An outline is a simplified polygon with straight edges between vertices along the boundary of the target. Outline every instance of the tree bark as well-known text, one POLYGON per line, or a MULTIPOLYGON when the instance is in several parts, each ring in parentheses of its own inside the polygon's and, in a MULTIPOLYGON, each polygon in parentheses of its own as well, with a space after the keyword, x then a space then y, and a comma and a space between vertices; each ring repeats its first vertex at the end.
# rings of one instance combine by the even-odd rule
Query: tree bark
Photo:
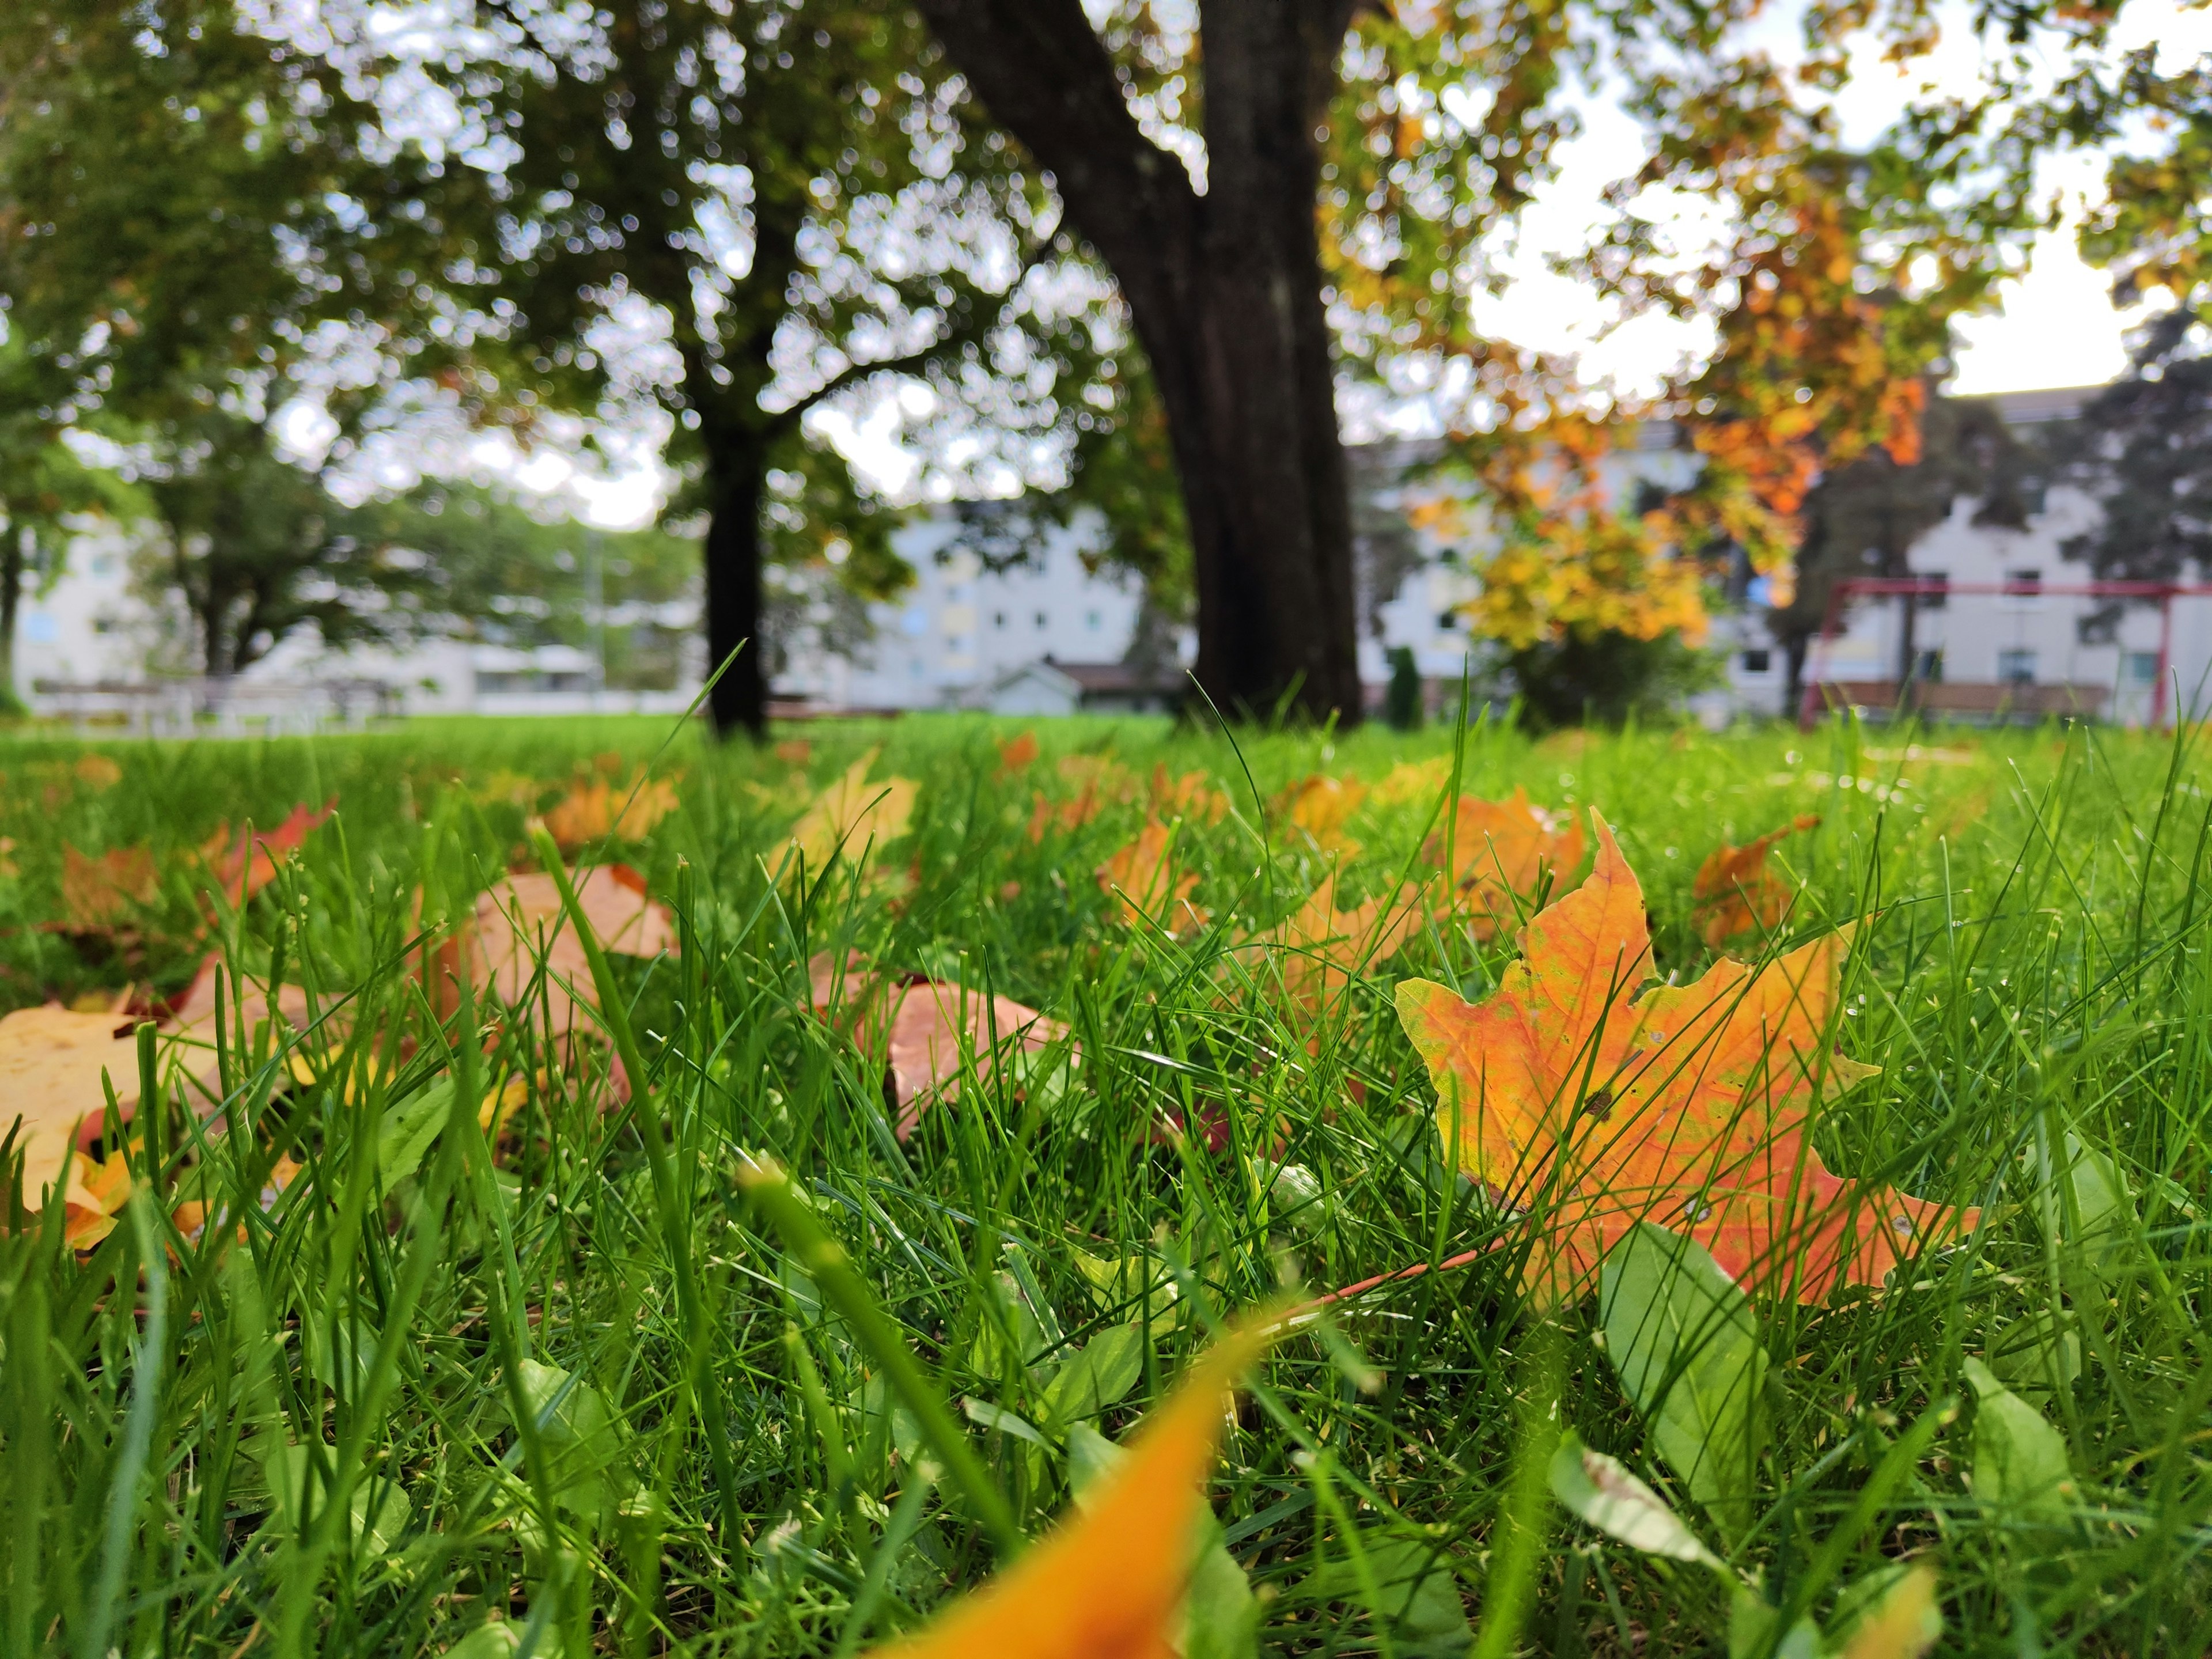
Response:
POLYGON ((1348 9, 1340 0, 1206 0, 1201 13, 1208 190, 1199 196, 1177 162, 1144 137, 1124 105, 1112 62, 1075 0, 920 0, 922 11, 993 113, 1051 171, 1073 221, 1114 270, 1153 372, 1168 421, 1193 544, 1199 628, 1198 683, 1225 714, 1264 714, 1285 702, 1305 714, 1356 723, 1361 712, 1347 472, 1338 423, 1315 216, 1320 159, 1313 131, 1322 112, 1348 9))
POLYGON ((720 431, 706 428, 709 519, 704 549, 706 630, 709 674, 724 668, 709 694, 709 711, 716 733, 726 738, 743 731, 758 741, 767 732, 767 676, 760 633, 763 559, 761 526, 769 455, 768 443, 756 433, 720 431))
POLYGON ((25 565, 25 539, 30 532, 11 523, 0 541, 0 711, 12 711, 20 706, 15 683, 14 651, 25 565))

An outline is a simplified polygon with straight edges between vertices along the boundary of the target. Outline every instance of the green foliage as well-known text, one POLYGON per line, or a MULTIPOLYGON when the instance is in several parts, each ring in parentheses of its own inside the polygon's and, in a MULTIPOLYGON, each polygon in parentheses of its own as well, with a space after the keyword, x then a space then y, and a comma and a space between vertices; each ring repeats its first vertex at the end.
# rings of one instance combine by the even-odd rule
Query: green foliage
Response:
POLYGON ((1723 677, 1717 659, 1670 632, 1649 639, 1613 632, 1571 630, 1504 655, 1524 722, 1537 732, 1585 724, 1614 727, 1631 720, 1662 724, 1675 719, 1683 696, 1720 684, 1723 677))

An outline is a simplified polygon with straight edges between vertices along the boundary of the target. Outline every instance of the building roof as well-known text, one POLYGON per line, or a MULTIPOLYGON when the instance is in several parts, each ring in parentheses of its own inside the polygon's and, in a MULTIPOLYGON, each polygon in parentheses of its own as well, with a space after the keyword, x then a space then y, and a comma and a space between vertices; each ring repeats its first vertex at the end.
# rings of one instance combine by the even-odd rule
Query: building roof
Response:
POLYGON ((2041 424, 2073 419, 2082 406, 2106 388, 2102 385, 2047 388, 1991 394, 1988 398, 2008 425, 2016 426, 2041 424))

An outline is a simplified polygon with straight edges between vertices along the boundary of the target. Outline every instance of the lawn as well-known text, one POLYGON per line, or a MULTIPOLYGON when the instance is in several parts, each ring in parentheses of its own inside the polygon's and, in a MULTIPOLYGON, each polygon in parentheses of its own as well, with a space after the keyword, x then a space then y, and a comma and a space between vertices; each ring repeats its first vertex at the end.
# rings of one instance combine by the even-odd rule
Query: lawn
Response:
MULTIPOLYGON (((1257 1307, 1304 1310, 1260 1362, 1222 1438, 1180 1644, 1189 1659, 1251 1654, 1913 1654, 1930 1568, 1944 1653, 2194 1655, 2212 1647, 2212 1375, 2203 1326, 2212 994, 2203 740, 2102 732, 1625 733, 1209 734, 1127 720, 1020 723, 926 717, 787 730, 775 749, 716 750, 657 721, 417 724, 383 735, 258 744, 95 745, 0 738, 0 1011, 58 1001, 114 1020, 134 1100, 143 1018, 163 1109, 87 1129, 100 1204, 14 1212, 0 1248, 0 1645, 9 1654, 860 1653, 918 1628, 1059 1517, 1225 1322, 1257 1307), (1462 1097, 1422 1062, 1393 993, 1428 980, 1440 1009, 1516 994, 1516 924, 1591 871, 1596 809, 1643 887, 1657 979, 1691 988, 1722 957, 1692 887, 1708 855, 1814 815, 1741 884, 1787 911, 1723 943, 1771 986, 1787 952, 1850 930, 1802 1091, 1825 1168, 1924 1200, 1931 1220, 1852 1282, 1783 1240, 1735 1277, 1648 1230, 1618 1243, 1601 1278, 1544 1277, 1571 1194, 1480 1164, 1462 1097), (667 905, 676 952, 501 957, 477 896, 540 862, 538 817, 667 905), (1555 811, 1560 869, 1504 897, 1503 927, 1433 878, 1466 850, 1441 808, 1454 775, 1463 794, 1555 811), (241 831, 335 799, 336 814, 224 888, 241 831), (892 1012, 933 997, 981 1041, 901 1046, 892 1012), (207 953, 226 960, 222 1013, 178 1030, 207 953), (1353 943, 1294 921, 1330 872, 1353 943), (1158 884, 1127 849, 1154 813, 1172 832, 1158 884), (252 1016, 273 975, 301 1029, 252 1016), (865 786, 810 807, 874 749, 865 786)), ((0 1114, 24 1110, 27 1051, 0 1030, 0 1114)), ((1699 1219, 1729 1200, 1710 1169, 1654 1221, 1699 1219)), ((1632 1119, 1583 1073, 1577 1121, 1632 1119)), ((1635 991, 1620 972, 1581 994, 1592 1021, 1635 991)))

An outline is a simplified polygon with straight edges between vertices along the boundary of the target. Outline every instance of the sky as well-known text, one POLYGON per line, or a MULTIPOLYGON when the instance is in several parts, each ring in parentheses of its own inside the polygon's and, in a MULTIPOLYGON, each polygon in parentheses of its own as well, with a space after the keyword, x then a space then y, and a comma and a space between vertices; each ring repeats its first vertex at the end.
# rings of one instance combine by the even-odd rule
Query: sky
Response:
MULTIPOLYGON (((1711 348, 1708 325, 1653 317, 1620 319, 1582 285, 1548 269, 1547 257, 1587 246, 1604 211, 1601 193, 1643 142, 1617 104, 1595 94, 1581 105, 1586 131, 1562 153, 1558 177, 1526 212, 1511 241, 1492 251, 1511 279, 1504 295, 1481 301, 1477 319, 1492 335, 1536 349, 1575 353, 1589 381, 1646 392, 1711 348)), ((2126 336, 2148 313, 2112 306, 2107 279, 2081 261, 2073 236, 2083 205, 2095 198, 2102 157, 2072 156, 2047 167, 2039 182, 2062 222, 2037 239, 2021 274, 2000 284, 1990 312, 1958 321, 1952 392, 1965 396, 2102 383, 2126 368, 2126 336)), ((1865 49, 1834 106, 1845 143, 1873 139, 1916 92, 1969 93, 1980 79, 1981 58, 1963 4, 1941 0, 1935 15, 1948 26, 1937 51, 1902 74, 1865 49)), ((580 469, 562 456, 542 451, 525 460, 488 441, 480 463, 576 502, 587 520, 612 526, 642 523, 654 510, 668 483, 648 444, 633 444, 615 467, 580 469)), ((898 447, 896 411, 887 397, 882 408, 827 411, 820 428, 872 483, 895 492, 914 471, 915 460, 898 447)), ((2136 0, 2124 12, 2115 50, 2155 45, 2161 70, 2171 72, 2212 50, 2212 14, 2167 0, 2136 0)), ((1367 397, 1346 407, 1347 425, 1355 437, 1421 429, 1422 410, 1367 397)), ((1638 209, 1669 220, 1678 244, 1692 247, 1718 230, 1708 205, 1686 198, 1670 204, 1644 200, 1638 209)), ((1754 25, 1760 44, 1785 65, 1797 55, 1797 5, 1783 3, 1754 25)))

